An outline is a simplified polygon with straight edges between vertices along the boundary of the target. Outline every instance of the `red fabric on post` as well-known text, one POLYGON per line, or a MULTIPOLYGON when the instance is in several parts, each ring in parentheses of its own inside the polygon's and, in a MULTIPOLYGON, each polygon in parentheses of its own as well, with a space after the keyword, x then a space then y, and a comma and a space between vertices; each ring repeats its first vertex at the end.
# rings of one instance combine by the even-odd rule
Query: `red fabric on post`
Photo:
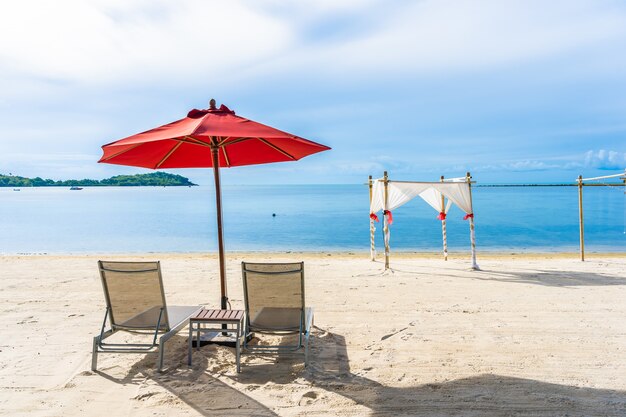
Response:
POLYGON ((379 222, 378 216, 374 213, 371 213, 369 217, 371 218, 369 219, 375 220, 373 221, 379 222))
POLYGON ((446 213, 442 212, 440 212, 437 217, 437 219, 441 220, 442 221, 446 219, 446 213))
POLYGON ((469 220, 467 219, 472 218, 474 217, 473 213, 468 213, 470 214, 466 214, 463 218, 463 220, 469 220))

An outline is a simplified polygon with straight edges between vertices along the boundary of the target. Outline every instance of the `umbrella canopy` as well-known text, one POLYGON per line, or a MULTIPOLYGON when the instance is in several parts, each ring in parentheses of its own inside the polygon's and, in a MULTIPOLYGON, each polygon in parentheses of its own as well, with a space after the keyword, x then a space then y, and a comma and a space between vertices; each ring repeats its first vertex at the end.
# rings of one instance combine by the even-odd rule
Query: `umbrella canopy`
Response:
POLYGON ((221 305, 224 310, 227 306, 227 296, 222 225, 221 194, 219 167, 230 167, 288 161, 295 161, 309 155, 331 149, 328 147, 254 121, 236 115, 235 112, 223 105, 218 109, 215 104, 215 100, 211 100, 209 110, 191 110, 185 118, 102 146, 103 154, 99 162, 104 163, 142 167, 154 169, 212 167, 215 174, 218 236, 218 252, 220 263, 221 305))
POLYGON ((219 167, 229 167, 298 160, 308 155, 331 149, 325 146, 236 115, 235 112, 222 105, 218 110, 213 106, 207 110, 191 110, 185 118, 160 127, 113 142, 102 147, 104 154, 99 162, 114 164, 135 166, 155 169, 178 168, 213 167, 212 149, 218 148, 219 167))

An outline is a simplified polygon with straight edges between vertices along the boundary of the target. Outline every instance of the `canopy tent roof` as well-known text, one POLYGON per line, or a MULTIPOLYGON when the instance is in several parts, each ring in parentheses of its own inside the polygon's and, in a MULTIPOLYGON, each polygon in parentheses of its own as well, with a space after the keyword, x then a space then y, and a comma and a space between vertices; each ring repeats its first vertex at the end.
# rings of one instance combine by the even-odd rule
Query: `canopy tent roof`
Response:
POLYGON ((437 211, 447 213, 451 202, 456 205, 467 214, 473 214, 470 185, 467 181, 461 182, 454 179, 450 182, 421 182, 399 181, 387 181, 387 190, 388 194, 387 203, 387 207, 385 207, 384 189, 384 179, 378 179, 373 181, 372 194, 372 199, 370 205, 370 213, 375 213, 381 210, 393 210, 399 207, 418 196, 423 199, 437 211), (446 207, 442 207, 442 195, 448 199, 448 203, 446 207))
POLYGON ((375 260, 374 221, 378 221, 376 213, 383 209, 383 228, 385 248, 385 269, 389 269, 390 237, 390 226, 393 220, 390 212, 418 196, 440 213, 437 217, 441 221, 444 252, 444 259, 447 259, 446 224, 446 214, 453 203, 466 213, 464 220, 469 220, 472 263, 472 269, 478 270, 480 266, 476 263, 474 219, 471 189, 471 176, 469 172, 464 177, 445 180, 441 177, 441 182, 392 181, 388 179, 386 170, 382 179, 370 180, 370 248, 372 260, 375 260), (449 199, 446 205, 445 198, 449 199))

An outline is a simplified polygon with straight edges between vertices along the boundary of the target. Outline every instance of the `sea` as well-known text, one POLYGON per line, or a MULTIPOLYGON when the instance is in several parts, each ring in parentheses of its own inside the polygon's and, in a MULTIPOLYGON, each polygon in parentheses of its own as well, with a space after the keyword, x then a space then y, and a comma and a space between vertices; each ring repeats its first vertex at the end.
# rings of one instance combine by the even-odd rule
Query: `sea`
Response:
MULTIPOLYGON (((21 188, 18 192, 11 188, 0 188, 0 254, 144 253, 148 252, 207 252, 217 250, 215 194, 212 186, 190 187, 86 187, 79 191, 64 187, 21 188)), ((368 252, 370 243, 369 222, 369 193, 366 185, 225 185, 222 192, 225 247, 230 252, 249 251, 272 252, 279 251, 343 251, 368 252)), ((477 187, 473 188, 477 251, 502 252, 577 251, 579 246, 578 192, 576 187, 477 187)), ((626 252, 626 199, 624 187, 587 187, 583 190, 585 246, 588 252, 626 252)), ((442 242, 441 222, 436 219, 437 212, 418 198, 393 211, 390 245, 392 251, 441 251, 442 242)), ((448 247, 452 251, 469 251, 469 225, 458 208, 452 207, 447 220, 448 247)), ((382 226, 377 222, 376 239, 377 251, 382 252, 382 226)))

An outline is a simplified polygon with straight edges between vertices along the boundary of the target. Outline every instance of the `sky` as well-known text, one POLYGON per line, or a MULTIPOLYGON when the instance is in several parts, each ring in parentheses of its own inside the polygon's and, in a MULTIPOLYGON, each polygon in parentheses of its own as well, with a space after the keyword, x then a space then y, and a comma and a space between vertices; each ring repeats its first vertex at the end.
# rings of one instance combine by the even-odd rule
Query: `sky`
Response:
MULTIPOLYGON (((369 174, 379 178, 386 169, 392 179, 427 181, 464 175, 468 170, 479 183, 571 182, 580 174, 586 177, 616 173, 626 168, 626 1, 596 0, 535 1, 493 0, 420 1, 330 0, 308 1, 265 0, 217 2, 198 0, 22 0, 3 3, 0 19, 0 174, 58 179, 85 178, 102 179, 113 175, 151 172, 145 169, 97 163, 103 144, 183 118, 191 108, 206 108, 211 97, 243 116, 334 148, 299 161, 222 170, 224 184, 363 183, 369 174)), ((169 170, 202 185, 212 183, 211 170, 169 170)))

